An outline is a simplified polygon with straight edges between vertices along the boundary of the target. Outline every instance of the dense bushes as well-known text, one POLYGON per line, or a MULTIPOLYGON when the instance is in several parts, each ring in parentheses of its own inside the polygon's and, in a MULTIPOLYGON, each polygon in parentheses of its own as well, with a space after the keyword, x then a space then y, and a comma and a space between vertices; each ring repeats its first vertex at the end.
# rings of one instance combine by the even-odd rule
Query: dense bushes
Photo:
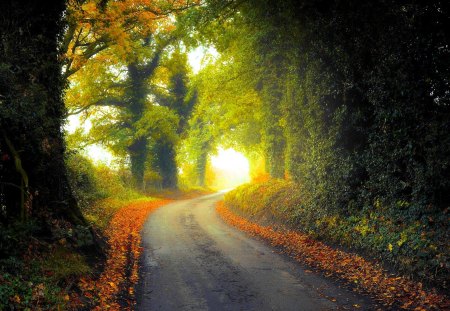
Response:
MULTIPOLYGON (((448 84, 450 79, 448 29, 448 8, 440 0, 424 2, 415 0, 405 1, 293 1, 250 0, 244 2, 223 29, 227 36, 216 40, 227 66, 245 63, 238 77, 240 84, 255 91, 262 105, 255 106, 254 130, 258 145, 233 135, 243 149, 260 152, 264 157, 267 172, 274 178, 286 177, 290 182, 273 181, 258 185, 247 186, 226 196, 230 204, 252 216, 256 214, 263 221, 273 219, 293 225, 318 237, 369 251, 376 256, 380 256, 423 279, 443 284, 448 270, 448 242, 450 233, 447 221, 450 202, 450 106, 448 84)), ((238 97, 231 94, 227 100, 234 103, 238 97)), ((221 5, 211 0, 219 9, 221 5)), ((228 132, 236 132, 232 126, 228 132)))
POLYGON ((404 216, 404 212, 407 207, 408 202, 398 202, 397 212, 393 212, 379 201, 375 202, 373 207, 360 210, 351 214, 322 209, 319 213, 314 205, 304 204, 304 195, 303 190, 297 183, 281 180, 273 180, 262 183, 244 185, 227 194, 225 198, 226 203, 236 212, 259 222, 267 222, 274 224, 297 229, 316 237, 332 243, 364 251, 377 258, 381 258, 397 267, 402 271, 408 273, 422 280, 443 288, 447 288, 446 279, 449 273, 448 250, 446 233, 447 221, 445 215, 439 216, 434 215, 430 212, 425 218, 416 220, 404 216))
POLYGON ((284 219, 277 209, 286 209, 290 221, 312 234, 374 252, 425 279, 443 281, 448 268, 448 252, 449 228, 445 220, 448 216, 450 183, 450 108, 448 86, 450 71, 447 64, 450 53, 446 28, 448 10, 440 1, 423 2, 417 1, 398 2, 375 1, 362 3, 358 1, 288 1, 250 1, 250 6, 243 5, 241 18, 246 27, 241 27, 248 35, 246 49, 253 52, 255 61, 249 65, 259 69, 253 78, 265 112, 271 118, 261 119, 261 136, 268 172, 274 177, 286 176, 301 187, 300 195, 290 183, 292 194, 280 194, 279 183, 254 186, 238 191, 235 199, 239 202, 247 197, 251 209, 260 207, 257 198, 262 200, 261 209, 268 209, 276 218, 284 219), (300 197, 292 207, 286 207, 283 198, 300 197), (267 187, 267 194, 260 194, 261 187, 267 187), (275 133, 274 127, 283 131, 275 133))
MULTIPOLYGON (((217 41, 224 55, 240 56, 232 59, 244 60, 251 76, 241 74, 242 84, 255 89, 262 106, 257 108, 262 117, 252 120, 258 124, 254 129, 260 138, 258 148, 265 158, 266 170, 272 177, 279 178, 285 176, 302 185, 303 204, 325 216, 334 213, 349 216, 383 207, 384 217, 409 223, 443 217, 448 213, 450 184, 450 108, 448 86, 450 71, 447 64, 450 51, 445 29, 448 18, 447 8, 439 1, 424 2, 416 1, 398 2, 375 1, 362 3, 358 1, 277 1, 260 0, 245 2, 228 26, 226 39, 217 41), (228 41, 228 48, 221 41, 228 41)), ((241 141, 243 148, 250 149, 247 141, 241 141)), ((229 95, 230 102, 237 99, 229 95)))
POLYGON ((133 185, 131 173, 127 170, 118 169, 114 170, 102 164, 98 165, 94 165, 89 159, 76 152, 71 152, 66 158, 66 164, 68 168, 69 181, 73 192, 79 204, 85 218, 95 227, 101 229, 106 228, 115 211, 125 205, 128 201, 140 198, 142 194, 138 192, 131 186, 133 185))

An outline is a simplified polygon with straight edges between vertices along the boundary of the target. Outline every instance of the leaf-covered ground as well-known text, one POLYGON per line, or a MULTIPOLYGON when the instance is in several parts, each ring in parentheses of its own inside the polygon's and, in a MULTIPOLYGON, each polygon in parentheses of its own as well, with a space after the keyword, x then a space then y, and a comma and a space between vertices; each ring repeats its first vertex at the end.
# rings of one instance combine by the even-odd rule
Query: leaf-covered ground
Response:
POLYGON ((102 274, 97 278, 81 278, 79 283, 80 293, 73 293, 71 297, 73 307, 78 307, 83 306, 95 310, 132 310, 135 304, 134 293, 134 287, 138 281, 138 264, 141 251, 140 242, 141 244, 140 231, 149 214, 158 208, 170 202, 170 200, 161 199, 152 201, 139 201, 132 203, 121 209, 115 214, 109 225, 107 237, 109 249, 107 254, 107 258, 102 274))
POLYGON ((251 222, 231 212, 224 203, 220 202, 217 206, 217 211, 226 222, 254 236, 261 237, 275 246, 280 247, 288 254, 297 260, 321 271, 327 276, 334 276, 352 285, 355 290, 368 294, 388 307, 400 308, 410 310, 450 310, 450 303, 448 297, 442 295, 433 290, 425 290, 420 282, 414 282, 404 277, 390 274, 379 265, 366 260, 361 256, 332 248, 304 234, 293 231, 277 231, 269 226, 261 226, 251 222))

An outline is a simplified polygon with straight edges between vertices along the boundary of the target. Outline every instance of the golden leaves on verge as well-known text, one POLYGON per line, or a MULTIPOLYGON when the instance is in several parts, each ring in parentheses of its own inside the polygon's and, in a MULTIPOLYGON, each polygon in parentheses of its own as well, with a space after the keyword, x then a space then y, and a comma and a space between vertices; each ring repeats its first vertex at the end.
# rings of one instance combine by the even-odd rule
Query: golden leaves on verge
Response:
POLYGON ((421 282, 417 283, 400 276, 394 276, 385 271, 381 266, 369 261, 358 255, 334 249, 318 241, 311 239, 308 235, 294 231, 283 232, 274 230, 270 227, 260 226, 232 213, 223 202, 219 202, 216 209, 220 216, 228 223, 254 236, 262 237, 274 246, 281 246, 285 252, 300 262, 321 270, 327 275, 333 275, 355 286, 358 291, 368 293, 387 306, 396 306, 403 309, 420 311, 425 310, 450 310, 450 302, 447 297, 439 294, 434 290, 423 290, 421 282))
POLYGON ((92 310, 132 310, 135 304, 134 293, 134 287, 138 281, 138 267, 139 259, 142 249, 140 246, 141 240, 140 231, 149 214, 158 208, 170 202, 170 200, 158 200, 149 202, 137 202, 129 205, 119 210, 113 218, 109 226, 108 242, 109 248, 107 259, 104 270, 98 279, 81 279, 79 285, 83 296, 95 302, 92 310), (119 304, 117 300, 119 295, 123 297, 122 293, 126 293, 130 299, 119 304))

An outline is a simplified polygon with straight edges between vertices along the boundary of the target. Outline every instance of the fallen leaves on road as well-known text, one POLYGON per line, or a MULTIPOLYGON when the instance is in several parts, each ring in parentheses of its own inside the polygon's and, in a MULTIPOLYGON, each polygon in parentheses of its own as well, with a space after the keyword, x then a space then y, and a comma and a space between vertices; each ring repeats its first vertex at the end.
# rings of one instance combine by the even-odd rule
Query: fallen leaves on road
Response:
POLYGON ((308 235, 292 231, 283 232, 274 230, 270 227, 257 225, 235 214, 228 209, 222 201, 217 204, 217 211, 226 222, 254 236, 262 237, 274 246, 281 246, 284 251, 299 261, 321 270, 327 276, 332 275, 352 284, 357 290, 370 294, 387 306, 393 306, 415 311, 430 310, 450 310, 450 304, 449 299, 433 290, 429 291, 425 290, 420 282, 414 282, 403 277, 390 275, 379 265, 368 261, 358 255, 334 249, 318 241, 311 239, 308 235))
POLYGON ((140 246, 141 240, 140 235, 140 231, 149 214, 161 206, 171 202, 168 200, 155 200, 157 201, 137 202, 133 203, 119 210, 114 216, 108 228, 108 240, 109 248, 108 255, 104 270, 97 280, 82 278, 79 285, 83 296, 94 302, 93 310, 129 310, 133 309, 135 303, 134 298, 134 287, 138 281, 138 265, 139 259, 142 249, 140 246))

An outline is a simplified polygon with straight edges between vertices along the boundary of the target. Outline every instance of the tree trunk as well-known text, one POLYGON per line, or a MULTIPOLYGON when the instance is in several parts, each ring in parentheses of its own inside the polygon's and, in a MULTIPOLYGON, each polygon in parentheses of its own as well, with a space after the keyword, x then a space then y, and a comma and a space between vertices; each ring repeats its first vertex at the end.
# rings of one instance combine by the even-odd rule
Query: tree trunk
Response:
POLYGON ((53 216, 62 217, 75 224, 86 224, 69 187, 64 160, 64 144, 62 127, 66 111, 61 97, 66 82, 61 77, 61 63, 58 59, 58 37, 63 30, 64 24, 60 21, 66 5, 64 1, 52 1, 45 5, 36 1, 21 1, 3 0, 0 5, 0 123, 0 127, 3 133, 0 137, 0 148, 2 153, 1 166, 2 184, 4 200, 7 207, 7 217, 17 217, 16 211, 20 200, 20 193, 25 193, 25 206, 28 216, 46 215, 50 212, 53 216), (25 174, 28 178, 28 188, 24 180, 25 174), (16 165, 19 157, 21 169, 16 165), (17 156, 12 155, 15 153, 13 149, 17 150, 17 156), (10 147, 5 141, 10 140, 10 147))
POLYGON ((176 153, 174 143, 161 141, 157 143, 156 151, 157 155, 157 165, 160 174, 162 178, 162 187, 167 188, 176 189, 178 186, 177 174, 176 153))
POLYGON ((145 137, 141 137, 133 142, 131 146, 128 148, 129 150, 131 165, 131 172, 135 183, 138 188, 139 189, 143 190, 144 186, 144 176, 148 150, 147 149, 147 140, 145 137))
POLYGON ((208 153, 205 147, 205 151, 201 153, 197 159, 196 165, 197 181, 197 185, 201 187, 205 186, 206 169, 208 154, 208 153))

